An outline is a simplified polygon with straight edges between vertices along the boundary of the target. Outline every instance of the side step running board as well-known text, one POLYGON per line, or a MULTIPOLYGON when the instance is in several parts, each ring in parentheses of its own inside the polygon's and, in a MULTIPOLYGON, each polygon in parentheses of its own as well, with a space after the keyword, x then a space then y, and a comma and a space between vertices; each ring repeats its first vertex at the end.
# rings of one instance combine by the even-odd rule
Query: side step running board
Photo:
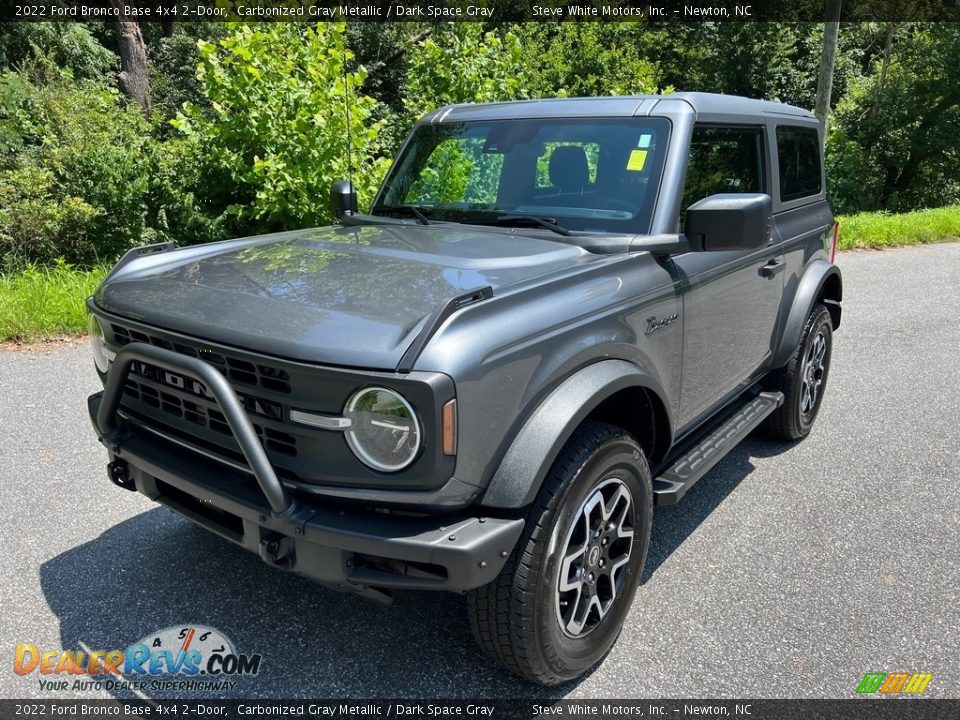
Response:
POLYGON ((656 505, 671 505, 677 503, 696 482, 700 479, 736 445, 740 442, 769 415, 782 405, 785 396, 780 392, 762 392, 744 404, 718 426, 691 447, 653 481, 654 500, 656 505))

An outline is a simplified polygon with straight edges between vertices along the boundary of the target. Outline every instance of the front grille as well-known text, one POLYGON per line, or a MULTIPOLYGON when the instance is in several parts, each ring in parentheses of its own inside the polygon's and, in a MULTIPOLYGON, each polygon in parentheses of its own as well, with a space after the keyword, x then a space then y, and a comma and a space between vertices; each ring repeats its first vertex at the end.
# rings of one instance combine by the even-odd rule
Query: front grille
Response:
POLYGON ((257 386, 273 392, 290 394, 291 390, 290 377, 286 371, 266 365, 251 362, 219 352, 170 341, 160 337, 112 323, 111 327, 116 345, 122 346, 135 341, 150 344, 193 357, 198 357, 215 367, 231 380, 250 386, 257 386))
MULTIPOLYGON (((206 428, 221 437, 225 455, 233 454, 231 449, 236 447, 232 432, 211 394, 204 384, 192 378, 148 363, 137 361, 132 364, 124 389, 125 405, 141 406, 140 416, 148 407, 161 412, 156 420, 187 432, 192 427, 206 428)), ((120 347, 134 341, 146 343, 206 361, 236 384, 287 394, 291 392, 290 376, 286 371, 203 348, 172 341, 111 322, 114 343, 120 347)), ((292 458, 298 455, 297 440, 295 436, 257 422, 257 418, 278 423, 285 421, 284 406, 279 402, 237 390, 237 396, 246 411, 261 442, 267 451, 292 458)))
MULTIPOLYGON (((198 398, 213 401, 213 396, 203 383, 175 372, 170 371, 142 362, 134 362, 131 366, 131 373, 153 382, 198 398)), ((279 403, 237 392, 237 396, 248 413, 279 421, 283 421, 283 406, 279 403)))
MULTIPOLYGON (((212 430, 227 437, 232 437, 233 435, 222 413, 212 407, 189 400, 181 396, 160 390, 151 385, 133 378, 134 367, 124 389, 124 394, 131 399, 138 400, 148 406, 159 409, 166 414, 212 430)), ((253 426, 261 442, 268 449, 293 457, 297 455, 296 437, 253 422, 253 426)), ((259 404, 261 401, 244 396, 239 396, 246 407, 252 402, 259 404)))

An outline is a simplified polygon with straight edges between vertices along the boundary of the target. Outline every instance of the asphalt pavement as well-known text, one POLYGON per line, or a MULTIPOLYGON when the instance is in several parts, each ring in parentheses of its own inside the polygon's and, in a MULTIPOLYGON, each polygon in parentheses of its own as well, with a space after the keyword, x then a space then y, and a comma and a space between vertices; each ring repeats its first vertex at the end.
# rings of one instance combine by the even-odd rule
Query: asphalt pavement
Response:
POLYGON ((851 697, 865 671, 933 672, 926 696, 960 698, 960 243, 880 252, 851 252, 839 257, 845 280, 843 316, 822 413, 809 439, 791 446, 751 437, 726 458, 675 507, 658 509, 645 579, 618 643, 604 663, 584 679, 550 690, 532 688, 486 661, 474 646, 459 596, 406 592, 389 608, 333 592, 281 571, 136 494, 121 491, 105 479, 105 452, 96 441, 86 416, 85 397, 99 386, 86 345, 43 351, 0 350, 0 545, 0 697, 132 697, 123 691, 50 692, 40 689, 37 672, 21 677, 10 670, 15 645, 30 642, 42 649, 118 649, 167 626, 200 624, 222 630, 241 652, 263 655, 260 675, 238 679, 234 689, 209 694, 217 697, 462 698, 543 697, 851 697))

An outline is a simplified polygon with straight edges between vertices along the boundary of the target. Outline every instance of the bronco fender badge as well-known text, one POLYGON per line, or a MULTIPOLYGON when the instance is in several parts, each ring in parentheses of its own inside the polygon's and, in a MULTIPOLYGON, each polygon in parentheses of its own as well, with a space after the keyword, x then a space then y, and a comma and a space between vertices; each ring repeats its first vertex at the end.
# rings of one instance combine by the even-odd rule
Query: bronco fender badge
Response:
POLYGON ((658 320, 655 316, 647 318, 648 325, 644 335, 649 335, 675 323, 678 319, 678 314, 675 313, 658 320))

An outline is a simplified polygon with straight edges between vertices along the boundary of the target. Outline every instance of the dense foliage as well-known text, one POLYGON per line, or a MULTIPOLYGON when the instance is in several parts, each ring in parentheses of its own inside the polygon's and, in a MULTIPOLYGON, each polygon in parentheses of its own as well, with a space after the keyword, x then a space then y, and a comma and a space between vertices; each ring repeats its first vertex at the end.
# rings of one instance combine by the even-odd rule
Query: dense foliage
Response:
POLYGON ((0 155, 0 254, 8 261, 17 258, 51 261, 60 256, 73 262, 113 257, 132 242, 141 242, 149 237, 146 222, 152 173, 152 148, 148 123, 142 114, 120 102, 117 90, 91 81, 72 82, 64 77, 52 79, 40 86, 29 83, 22 74, 0 75, 0 94, 4 99, 4 117, 0 122, 5 143, 0 155))
POLYGON ((960 85, 955 71, 960 55, 960 30, 954 24, 945 23, 903 30, 897 52, 885 66, 880 58, 875 72, 857 77, 850 82, 849 90, 838 104, 827 146, 830 176, 836 205, 842 213, 865 209, 900 211, 956 203, 960 197, 960 85))
MULTIPOLYGON (((0 268, 63 259, 81 265, 107 261, 132 245, 166 238, 188 243, 329 222, 329 183, 351 174, 363 204, 368 202, 404 135, 420 113, 443 104, 566 95, 628 94, 691 89, 762 97, 813 107, 823 29, 821 24, 724 23, 570 23, 550 24, 246 24, 143 25, 152 100, 148 113, 122 96, 117 80, 120 64, 115 29, 111 24, 9 24, 0 28, 0 268)), ((862 210, 901 211, 960 202, 960 86, 954 75, 960 60, 960 31, 952 24, 864 23, 841 26, 827 143, 830 192, 835 209, 846 214, 862 210)))
POLYGON ((387 166, 385 151, 378 140, 384 122, 371 119, 376 100, 357 91, 366 76, 362 67, 348 71, 344 64, 353 58, 346 46, 346 25, 328 23, 301 28, 291 23, 279 23, 263 28, 242 27, 216 44, 200 40, 200 61, 197 76, 209 106, 188 103, 173 124, 196 141, 211 172, 222 178, 223 197, 218 197, 219 207, 245 223, 271 229, 331 222, 327 190, 333 181, 351 175, 361 197, 370 198, 387 166), (351 153, 346 153, 346 138, 350 139, 351 153))

